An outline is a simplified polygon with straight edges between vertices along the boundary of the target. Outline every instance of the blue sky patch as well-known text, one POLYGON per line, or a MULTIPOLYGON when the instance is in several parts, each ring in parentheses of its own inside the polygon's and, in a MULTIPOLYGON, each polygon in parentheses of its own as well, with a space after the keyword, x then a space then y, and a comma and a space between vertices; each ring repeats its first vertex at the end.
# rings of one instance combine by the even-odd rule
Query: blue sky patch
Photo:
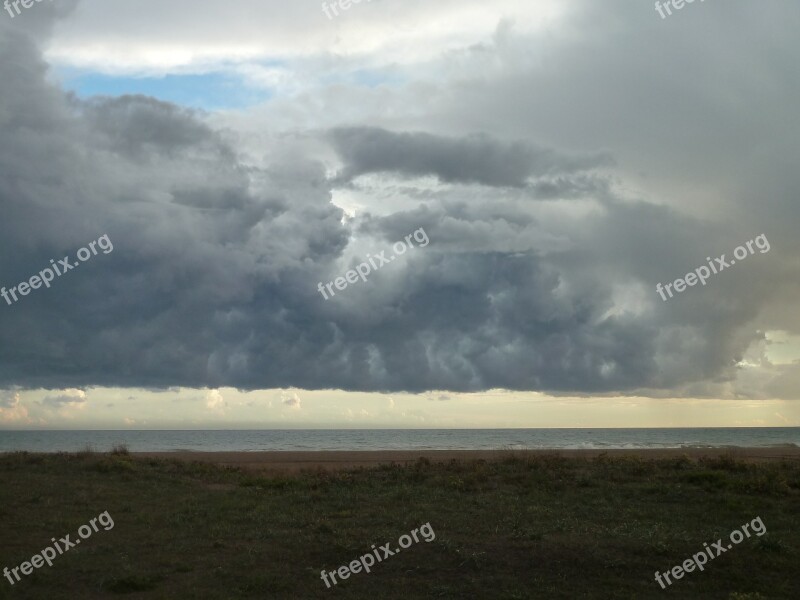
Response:
POLYGON ((121 76, 84 72, 62 70, 57 72, 63 86, 83 98, 99 95, 118 96, 129 94, 142 94, 183 106, 207 110, 236 109, 249 107, 269 100, 274 95, 269 89, 250 87, 240 75, 226 73, 191 74, 183 75, 169 75, 154 77, 121 76))

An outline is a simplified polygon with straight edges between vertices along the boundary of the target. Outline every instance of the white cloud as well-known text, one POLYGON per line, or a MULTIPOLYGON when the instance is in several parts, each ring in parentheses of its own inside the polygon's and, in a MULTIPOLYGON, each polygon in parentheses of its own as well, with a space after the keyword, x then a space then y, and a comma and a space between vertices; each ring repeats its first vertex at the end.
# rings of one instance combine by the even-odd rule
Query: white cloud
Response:
POLYGON ((8 391, 0 391, 0 423, 9 423, 23 421, 30 422, 28 411, 26 407, 21 404, 19 393, 8 391))
POLYGON ((12 408, 18 404, 20 398, 18 392, 7 390, 3 391, 0 391, 0 409, 5 408, 12 408))
POLYGON ((224 414, 227 403, 218 389, 208 390, 206 397, 206 405, 209 410, 222 414, 224 414))
POLYGON ((290 408, 300 410, 301 408, 301 400, 296 392, 282 392, 280 397, 283 404, 290 407, 290 408))
MULTIPOLYGON (((220 67, 269 60, 287 60, 329 55, 327 67, 355 55, 370 55, 365 60, 406 64, 430 59, 445 51, 473 43, 475 39, 491 33, 501 18, 514 19, 528 29, 539 29, 554 22, 564 11, 565 0, 496 0, 490 3, 474 0, 382 0, 355 6, 332 21, 326 17, 317 2, 286 3, 275 0, 239 0, 227 3, 210 3, 200 12, 192 0, 172 0, 167 4, 154 0, 144 0, 134 3, 123 0, 84 0, 75 13, 58 26, 47 55, 55 62, 113 73, 163 73, 169 71, 206 72, 220 67)), ((275 70, 266 79, 275 78, 275 70)))

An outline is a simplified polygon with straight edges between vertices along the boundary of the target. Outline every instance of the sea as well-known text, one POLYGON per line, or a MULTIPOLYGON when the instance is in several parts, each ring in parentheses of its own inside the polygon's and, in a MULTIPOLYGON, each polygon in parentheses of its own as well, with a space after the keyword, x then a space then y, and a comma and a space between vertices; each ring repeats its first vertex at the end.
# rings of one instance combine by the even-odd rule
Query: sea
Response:
POLYGON ((114 445, 124 444, 131 452, 162 451, 255 451, 394 450, 589 449, 707 448, 726 447, 800 447, 800 427, 777 428, 637 428, 591 429, 585 428, 549 429, 445 429, 229 430, 108 430, 0 431, 0 452, 24 451, 37 452, 74 452, 89 447, 97 451, 109 451, 114 445))

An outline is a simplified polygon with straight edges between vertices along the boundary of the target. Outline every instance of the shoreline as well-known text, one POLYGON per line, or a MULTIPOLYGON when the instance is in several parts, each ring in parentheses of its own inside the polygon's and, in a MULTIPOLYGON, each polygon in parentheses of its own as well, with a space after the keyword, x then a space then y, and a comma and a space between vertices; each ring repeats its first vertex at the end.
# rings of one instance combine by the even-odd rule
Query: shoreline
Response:
POLYGON ((436 462, 483 460, 494 461, 510 457, 559 456, 565 458, 591 460, 603 454, 611 458, 634 457, 646 460, 677 458, 684 455, 693 460, 726 456, 747 462, 769 462, 777 460, 800 461, 800 447, 751 447, 681 448, 647 449, 571 449, 499 450, 389 450, 327 451, 210 451, 130 452, 133 457, 168 459, 189 462, 200 462, 260 471, 336 470, 396 464, 409 464, 423 458, 436 462))

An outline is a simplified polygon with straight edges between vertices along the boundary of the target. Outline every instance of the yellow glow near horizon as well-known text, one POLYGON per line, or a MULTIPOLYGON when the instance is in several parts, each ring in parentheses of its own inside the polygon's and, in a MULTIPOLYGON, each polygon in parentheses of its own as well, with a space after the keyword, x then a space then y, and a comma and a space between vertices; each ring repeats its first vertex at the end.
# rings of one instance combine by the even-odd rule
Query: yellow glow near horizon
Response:
POLYGON ((37 390, 14 392, 17 402, 6 408, 0 408, 0 429, 118 429, 379 428, 516 428, 717 427, 800 426, 800 403, 787 400, 735 400, 626 397, 555 397, 542 394, 498 390, 468 394, 436 392, 421 394, 386 394, 362 392, 289 390, 264 390, 243 392, 230 388, 207 390, 180 388, 158 392, 138 389, 91 388, 84 391, 74 390, 53 391, 37 390))

